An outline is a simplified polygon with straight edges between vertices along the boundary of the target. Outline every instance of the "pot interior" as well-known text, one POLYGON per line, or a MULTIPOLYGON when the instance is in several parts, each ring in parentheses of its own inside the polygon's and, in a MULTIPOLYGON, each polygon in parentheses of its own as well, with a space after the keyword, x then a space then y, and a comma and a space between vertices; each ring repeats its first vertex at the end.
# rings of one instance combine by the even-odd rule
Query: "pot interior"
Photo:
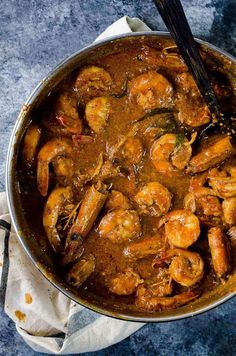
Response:
MULTIPOLYGON (((37 214, 38 200, 32 201, 29 206, 21 199, 18 171, 18 161, 20 153, 21 141, 27 127, 31 121, 50 100, 51 96, 61 85, 71 73, 89 62, 90 58, 107 54, 115 53, 123 46, 128 44, 132 46, 133 44, 148 45, 158 42, 159 38, 166 42, 166 47, 174 45, 168 34, 150 33, 147 34, 133 34, 124 36, 93 45, 79 52, 60 64, 39 85, 23 107, 17 120, 10 144, 8 157, 7 170, 7 189, 9 205, 14 227, 25 249, 35 264, 45 277, 66 295, 70 298, 79 303, 98 312, 115 317, 131 320, 150 321, 156 321, 171 320, 194 315, 209 309, 219 304, 228 299, 235 294, 236 276, 234 262, 232 265, 233 270, 231 276, 226 283, 218 286, 212 291, 206 292, 198 299, 192 303, 175 310, 151 313, 139 313, 121 302, 115 303, 111 300, 107 300, 91 293, 79 292, 74 289, 64 281, 57 266, 57 260, 50 247, 41 223, 43 217, 37 214), (37 219, 32 218, 33 214, 37 219)), ((207 56, 208 52, 217 64, 222 67, 227 74, 235 91, 236 85, 236 62, 232 57, 228 57, 215 49, 210 47, 206 43, 201 43, 207 56)), ((233 255, 232 260, 236 260, 233 255)))

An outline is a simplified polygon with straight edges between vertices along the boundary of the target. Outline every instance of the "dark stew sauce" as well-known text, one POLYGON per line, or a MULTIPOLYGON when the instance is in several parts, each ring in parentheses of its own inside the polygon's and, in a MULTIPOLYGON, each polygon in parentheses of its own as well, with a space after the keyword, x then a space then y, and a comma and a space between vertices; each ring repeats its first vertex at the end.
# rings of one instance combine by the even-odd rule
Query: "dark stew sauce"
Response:
MULTIPOLYGON (((196 136, 211 120, 208 110, 187 67, 170 40, 139 39, 114 45, 112 54, 98 53, 64 80, 33 118, 23 138, 18 165, 19 184, 25 215, 39 235, 46 234, 51 248, 54 252, 59 271, 64 275, 64 279, 82 295, 91 293, 100 299, 109 300, 115 305, 121 301, 133 310, 151 312, 176 308, 189 303, 226 280, 234 270, 233 256, 236 233, 236 164, 232 137, 216 134, 197 142, 196 136)), ((214 88, 224 111, 234 111, 235 102, 233 86, 219 59, 202 49, 202 55, 214 88)))

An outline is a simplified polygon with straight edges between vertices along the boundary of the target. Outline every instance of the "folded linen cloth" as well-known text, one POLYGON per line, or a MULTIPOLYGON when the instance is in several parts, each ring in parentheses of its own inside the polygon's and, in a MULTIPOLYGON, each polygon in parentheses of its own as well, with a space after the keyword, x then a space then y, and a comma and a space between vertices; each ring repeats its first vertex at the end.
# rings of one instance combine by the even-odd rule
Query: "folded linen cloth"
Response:
MULTIPOLYGON (((11 226, 5 193, 0 193, 0 278, 1 282, 0 289, 0 303, 3 309, 7 314, 16 324, 16 328, 19 333, 24 339, 35 351, 56 354, 80 353, 100 350, 118 342, 124 339, 140 328, 144 324, 118 320, 104 316, 91 311, 75 303, 66 297, 48 282, 35 267, 25 252, 11 226)), ((136 18, 123 17, 107 28, 96 40, 100 40, 113 35, 135 31, 151 31, 143 22, 136 18)))

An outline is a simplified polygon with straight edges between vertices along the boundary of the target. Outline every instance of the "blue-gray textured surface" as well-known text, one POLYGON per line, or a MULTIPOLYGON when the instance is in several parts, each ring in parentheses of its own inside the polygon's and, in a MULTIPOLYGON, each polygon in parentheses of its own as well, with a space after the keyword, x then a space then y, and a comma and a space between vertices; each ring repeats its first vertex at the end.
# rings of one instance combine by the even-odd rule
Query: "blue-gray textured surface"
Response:
MULTIPOLYGON (((114 21, 124 15, 137 16, 146 22, 152 29, 161 30, 165 28, 151 0, 32 0, 0 0, 0 148, 0 191, 4 191, 4 167, 9 137, 17 115, 21 106, 36 84, 61 60, 94 40, 98 34, 114 21)), ((194 318, 171 323, 147 325, 129 338, 118 344, 95 354, 100 355, 120 354, 147 355, 234 355, 236 347, 236 326, 234 312, 236 305, 236 300, 232 300, 227 303, 207 313, 194 318)), ((182 0, 187 15, 195 36, 205 39, 236 55, 236 0, 182 0)), ((0 355, 32 355, 36 354, 30 349, 16 332, 13 323, 1 312, 0 329, 0 355)))

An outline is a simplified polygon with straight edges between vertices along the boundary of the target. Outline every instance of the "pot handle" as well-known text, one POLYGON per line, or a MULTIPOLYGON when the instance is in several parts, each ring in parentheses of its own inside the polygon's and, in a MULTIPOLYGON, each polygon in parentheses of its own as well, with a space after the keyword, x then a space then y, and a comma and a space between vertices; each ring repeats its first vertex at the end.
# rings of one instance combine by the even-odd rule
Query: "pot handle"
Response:
POLYGON ((0 228, 1 230, 5 230, 6 232, 10 232, 11 230, 11 224, 4 220, 0 219, 0 228))

